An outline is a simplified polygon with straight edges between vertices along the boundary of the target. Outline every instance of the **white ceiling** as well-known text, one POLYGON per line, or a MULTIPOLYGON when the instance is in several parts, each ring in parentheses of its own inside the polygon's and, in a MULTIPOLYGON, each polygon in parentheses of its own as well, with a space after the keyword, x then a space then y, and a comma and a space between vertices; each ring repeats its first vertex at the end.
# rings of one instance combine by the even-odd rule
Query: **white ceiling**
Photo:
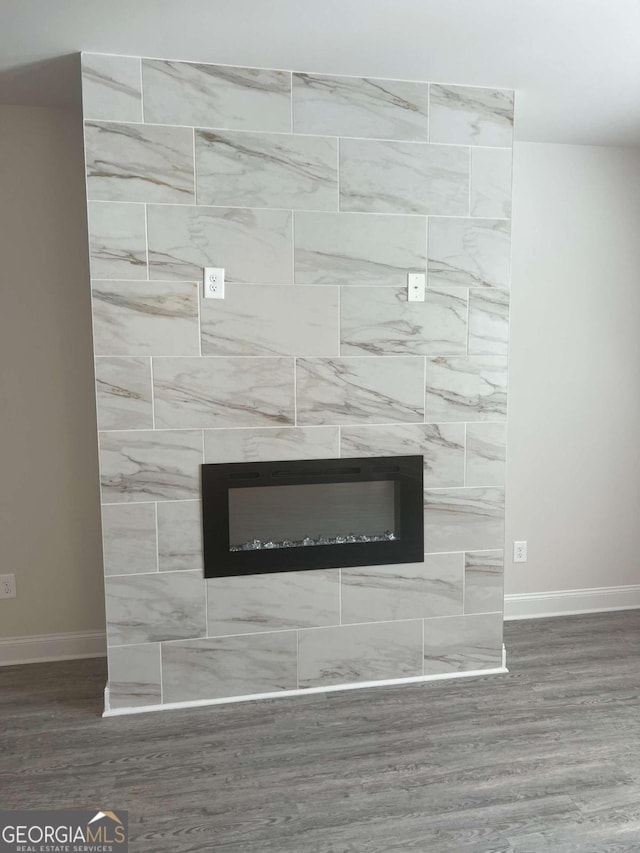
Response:
POLYGON ((640 0, 0 0, 0 102, 67 106, 79 103, 75 53, 80 50, 323 72, 516 88, 516 136, 518 140, 605 145, 640 145, 640 0))

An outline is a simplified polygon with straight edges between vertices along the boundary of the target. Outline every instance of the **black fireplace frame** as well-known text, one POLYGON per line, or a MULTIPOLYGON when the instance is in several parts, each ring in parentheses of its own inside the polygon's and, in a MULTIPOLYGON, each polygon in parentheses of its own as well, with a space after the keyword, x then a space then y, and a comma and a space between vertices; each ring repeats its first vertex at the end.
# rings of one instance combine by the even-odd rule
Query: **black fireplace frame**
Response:
POLYGON ((423 485, 423 456, 391 456, 236 463, 208 464, 201 465, 202 521, 205 578, 209 578, 327 568, 424 562, 423 485), (400 533, 396 540, 235 551, 229 551, 229 507, 228 492, 230 488, 372 481, 391 480, 396 481, 396 529, 400 533))

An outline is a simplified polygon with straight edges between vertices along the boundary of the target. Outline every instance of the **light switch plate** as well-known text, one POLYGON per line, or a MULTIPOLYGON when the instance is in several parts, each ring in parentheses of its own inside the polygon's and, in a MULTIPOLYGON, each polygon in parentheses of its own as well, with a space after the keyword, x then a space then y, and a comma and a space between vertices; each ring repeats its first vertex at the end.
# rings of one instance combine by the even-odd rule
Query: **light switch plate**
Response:
POLYGON ((410 302, 424 302, 425 300, 426 277, 424 273, 410 273, 407 278, 408 300, 410 302))

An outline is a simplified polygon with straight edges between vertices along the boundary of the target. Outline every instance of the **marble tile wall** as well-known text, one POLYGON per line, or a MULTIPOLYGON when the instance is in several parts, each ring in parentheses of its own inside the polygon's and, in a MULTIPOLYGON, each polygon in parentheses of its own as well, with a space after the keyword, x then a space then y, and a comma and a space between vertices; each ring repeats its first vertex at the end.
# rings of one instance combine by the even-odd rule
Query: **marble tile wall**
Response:
POLYGON ((87 54, 82 59, 89 239, 100 455, 111 706, 116 709, 500 667, 502 652, 502 595, 510 269, 511 158, 514 93, 507 90, 87 54), (203 580, 199 478, 201 463, 414 453, 424 455, 425 562, 203 580), (204 265, 225 267, 228 292, 224 301, 202 300, 200 282, 204 265), (409 272, 427 273, 427 295, 423 303, 407 303, 406 278, 409 272))

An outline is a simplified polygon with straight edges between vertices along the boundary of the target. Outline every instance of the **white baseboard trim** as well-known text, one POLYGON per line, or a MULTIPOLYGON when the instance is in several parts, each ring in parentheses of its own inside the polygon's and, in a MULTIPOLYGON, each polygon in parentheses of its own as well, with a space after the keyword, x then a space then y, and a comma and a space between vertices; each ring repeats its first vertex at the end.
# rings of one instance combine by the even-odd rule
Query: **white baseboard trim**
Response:
POLYGON ((534 593, 505 595, 505 620, 512 620, 602 612, 640 608, 640 585, 567 590, 534 593))
POLYGON ((105 687, 105 709, 102 717, 110 717, 143 713, 193 708, 266 699, 300 696, 323 693, 409 684, 464 678, 509 673, 506 664, 506 652, 503 644, 502 657, 502 667, 473 671, 466 671, 441 674, 362 682, 247 695, 203 700, 198 700, 113 709, 109 708, 109 687, 105 687))
POLYGON ((56 634, 0 638, 0 666, 100 657, 106 656, 106 637, 104 632, 73 632, 56 634))

